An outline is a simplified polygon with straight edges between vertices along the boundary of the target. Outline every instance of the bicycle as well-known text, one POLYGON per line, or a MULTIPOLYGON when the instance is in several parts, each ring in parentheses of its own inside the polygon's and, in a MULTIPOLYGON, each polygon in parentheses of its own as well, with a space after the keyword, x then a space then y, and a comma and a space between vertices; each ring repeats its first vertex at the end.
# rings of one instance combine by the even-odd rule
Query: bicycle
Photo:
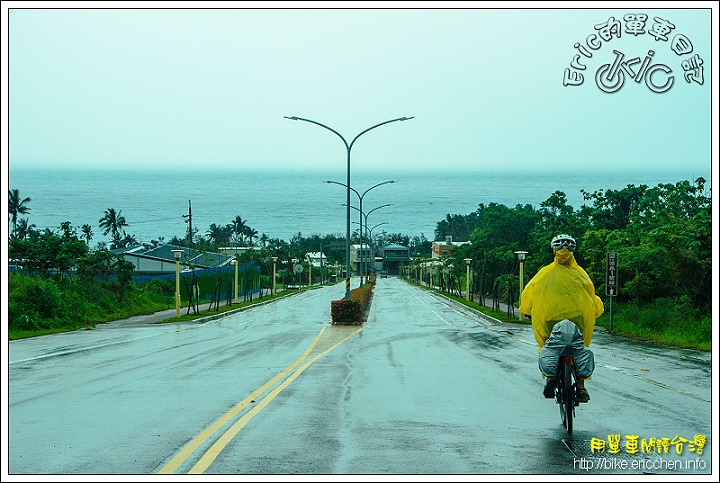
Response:
POLYGON ((573 419, 575 415, 575 409, 579 404, 577 393, 577 382, 578 376, 572 353, 570 347, 566 347, 559 359, 556 377, 555 399, 560 409, 561 421, 568 434, 571 435, 573 430, 573 419))

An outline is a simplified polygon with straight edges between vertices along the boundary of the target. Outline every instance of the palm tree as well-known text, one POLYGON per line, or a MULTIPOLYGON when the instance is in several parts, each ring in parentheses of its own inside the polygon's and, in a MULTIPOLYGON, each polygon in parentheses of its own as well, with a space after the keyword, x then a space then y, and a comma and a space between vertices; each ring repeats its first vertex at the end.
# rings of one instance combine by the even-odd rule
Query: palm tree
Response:
POLYGON ((241 215, 237 215, 232 223, 232 228, 234 233, 238 238, 239 244, 243 243, 247 227, 246 221, 242 220, 241 215))
POLYGON ((81 228, 82 234, 80 238, 86 240, 86 241, 89 247, 94 234, 93 234, 91 225, 87 224, 84 224, 81 228))
POLYGON ((254 241, 257 237, 258 236, 258 232, 256 230, 249 227, 246 227, 245 232, 245 238, 248 243, 249 246, 254 246, 254 241))
POLYGON ((34 229, 30 229, 27 234, 27 239, 32 242, 34 243, 38 243, 41 239, 46 231, 42 231, 34 229))
POLYGON ((112 236, 112 238, 110 248, 112 250, 125 247, 123 238, 118 234, 116 234, 112 236))
POLYGON ((113 239, 118 240, 124 232, 124 227, 129 226, 126 222, 125 218, 121 215, 121 211, 116 212, 114 208, 108 208, 105 212, 104 217, 99 220, 99 225, 104 235, 111 233, 113 239))
POLYGON ((122 247, 128 247, 138 245, 139 243, 135 236, 133 235, 125 234, 122 240, 122 247))
POLYGON ((268 244, 270 240, 269 236, 265 233, 264 233, 260 236, 259 240, 261 244, 262 247, 266 247, 268 244))
POLYGON ((233 231, 233 225, 228 224, 224 226, 220 226, 214 223, 209 226, 209 228, 206 233, 212 242, 216 246, 220 246, 224 243, 228 243, 233 231))
POLYGON ((14 235, 19 239, 24 239, 28 237, 33 232, 36 227, 36 224, 29 224, 29 220, 27 218, 23 218, 18 220, 16 228, 14 235))
POLYGON ((8 210, 11 217, 11 221, 13 225, 13 233, 15 233, 17 229, 17 219, 19 214, 28 214, 31 210, 26 206, 26 203, 31 202, 31 198, 27 197, 21 200, 18 189, 14 189, 9 191, 9 197, 8 210))

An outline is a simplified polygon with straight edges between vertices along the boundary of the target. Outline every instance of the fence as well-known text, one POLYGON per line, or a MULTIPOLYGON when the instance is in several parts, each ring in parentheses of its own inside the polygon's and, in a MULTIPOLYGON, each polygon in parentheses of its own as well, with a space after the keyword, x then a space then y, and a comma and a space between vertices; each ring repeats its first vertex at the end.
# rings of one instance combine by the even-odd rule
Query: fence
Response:
MULTIPOLYGON (((181 300, 187 302, 189 298, 187 287, 197 281, 196 297, 200 300, 207 300, 219 297, 224 300, 227 293, 234 293, 235 265, 216 267, 180 272, 181 300)), ((238 267, 238 297, 244 297, 260 291, 260 267, 253 262, 238 267)), ((175 273, 155 275, 139 275, 133 277, 134 281, 139 284, 154 280, 162 280, 167 279, 175 281, 175 273)))

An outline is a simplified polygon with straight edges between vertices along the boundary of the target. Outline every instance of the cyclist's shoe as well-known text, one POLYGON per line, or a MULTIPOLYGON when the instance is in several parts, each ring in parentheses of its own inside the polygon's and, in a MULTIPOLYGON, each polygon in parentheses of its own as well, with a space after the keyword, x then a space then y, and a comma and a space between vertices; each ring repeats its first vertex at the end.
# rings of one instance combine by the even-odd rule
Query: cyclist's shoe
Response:
POLYGON ((545 385, 543 393, 544 397, 550 399, 554 398, 554 392, 556 385, 556 379, 552 377, 548 377, 546 381, 546 385, 545 385))
POLYGON ((582 403, 586 403, 589 402, 590 398, 588 391, 584 388, 577 390, 577 396, 578 402, 582 403))

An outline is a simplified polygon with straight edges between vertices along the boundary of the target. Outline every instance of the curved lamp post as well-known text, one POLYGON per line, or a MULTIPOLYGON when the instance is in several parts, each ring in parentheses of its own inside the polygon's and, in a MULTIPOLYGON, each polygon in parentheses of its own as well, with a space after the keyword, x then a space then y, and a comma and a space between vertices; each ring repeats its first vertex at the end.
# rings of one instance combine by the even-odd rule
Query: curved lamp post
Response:
MULTIPOLYGON (((372 230, 378 226, 388 224, 388 222, 383 222, 376 225, 372 228, 368 230, 367 225, 367 223, 364 228, 369 240, 368 246, 371 253, 373 253, 372 244, 372 230)), ((370 260, 369 259, 367 264, 369 269, 370 262, 370 260)), ((361 223, 356 222, 352 222, 352 223, 361 225, 359 224, 361 223)), ((358 208, 352 207, 356 210, 358 208)), ((374 254, 373 256, 373 261, 374 259, 374 254)))
MULTIPOLYGON (((524 286, 524 279, 523 270, 524 260, 528 252, 520 250, 513 252, 517 255, 519 262, 519 295, 520 293, 518 300, 521 304, 521 299, 524 286)), ((523 314, 519 311, 519 317, 521 321, 523 318, 523 314)))
MULTIPOLYGON (((373 228, 369 230, 367 229, 368 225, 367 218, 373 211, 392 205, 392 203, 376 207, 364 214, 365 230, 368 234, 369 238, 369 244, 371 249, 372 263, 372 267, 374 268, 375 253, 373 249, 372 230, 378 226, 383 224, 387 224, 387 221, 374 226, 373 228)), ((371 265, 369 259, 367 265, 371 265)))
POLYGON ((238 269, 239 261, 238 256, 234 257, 234 266, 235 270, 234 277, 234 303, 237 304, 239 303, 238 288, 239 285, 238 280, 238 269))
POLYGON ((363 226, 363 217, 362 204, 364 196, 371 190, 379 186, 386 184, 394 183, 397 181, 391 180, 379 183, 371 187, 364 191, 362 195, 353 188, 348 185, 334 181, 326 181, 326 183, 332 184, 336 184, 347 187, 357 195, 359 199, 360 223, 360 247, 361 251, 360 264, 360 286, 362 286, 364 270, 363 272, 363 259, 362 255, 363 247, 363 239, 364 233, 362 228, 363 226))
POLYGON ((175 293, 176 309, 176 317, 179 318, 180 316, 180 289, 179 268, 179 264, 181 255, 185 251, 181 249, 173 249, 172 252, 174 253, 176 274, 176 289, 175 293))
MULTIPOLYGON (((372 248, 374 245, 374 242, 372 236, 372 231, 379 226, 387 224, 389 222, 383 222, 377 224, 368 230, 367 229, 367 223, 366 225, 366 229, 368 232, 370 242, 372 248)), ((374 273, 375 267, 375 252, 371 247, 371 251, 373 255, 372 262, 372 267, 374 273)))
MULTIPOLYGON (((362 237, 364 236, 364 232, 367 232, 367 218, 369 214, 378 209, 392 205, 392 203, 379 206, 373 209, 366 213, 362 212, 362 198, 360 201, 360 209, 352 206, 349 207, 360 212, 360 218, 361 222, 359 223, 360 227, 361 245, 360 243, 361 253, 360 264, 361 268, 360 272, 363 273, 363 259, 362 255, 363 247, 362 237), (363 231, 363 218, 365 223, 365 231, 363 231)), ((377 185, 389 183, 393 183, 396 181, 388 181, 377 185)), ((361 287, 362 285, 362 274, 361 276, 361 287)), ((344 203, 343 206, 347 206, 344 203)))
POLYGON ((351 275, 350 266, 350 178, 350 156, 352 147, 357 139, 362 135, 371 130, 386 124, 398 121, 404 121, 412 119, 414 117, 402 117, 382 122, 368 128, 356 135, 350 143, 339 133, 335 130, 325 125, 313 120, 291 116, 283 116, 287 119, 312 123, 324 128, 332 132, 341 138, 346 147, 347 155, 347 197, 346 234, 346 292, 345 299, 350 301, 350 279, 351 275))

